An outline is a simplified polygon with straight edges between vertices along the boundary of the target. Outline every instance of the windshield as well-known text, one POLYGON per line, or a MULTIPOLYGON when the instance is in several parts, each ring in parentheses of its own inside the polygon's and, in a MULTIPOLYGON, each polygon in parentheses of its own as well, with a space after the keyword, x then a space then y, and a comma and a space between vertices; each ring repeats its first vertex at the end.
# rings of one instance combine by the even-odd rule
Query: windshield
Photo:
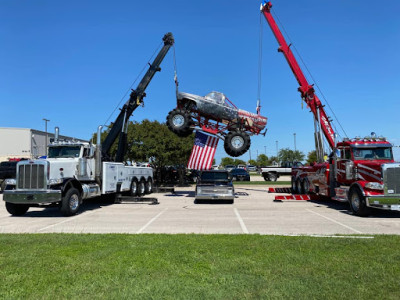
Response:
POLYGON ((60 146, 56 147, 49 147, 48 159, 49 158, 70 158, 79 157, 80 151, 80 146, 60 146))
POLYGON ((357 160, 392 160, 393 158, 391 148, 354 148, 353 151, 354 159, 357 160))
POLYGON ((214 101, 219 104, 222 105, 225 103, 225 98, 224 94, 217 92, 211 92, 205 96, 206 98, 212 101, 214 101))
POLYGON ((204 181, 209 181, 224 180, 228 180, 228 173, 226 172, 203 172, 201 175, 201 180, 204 181))

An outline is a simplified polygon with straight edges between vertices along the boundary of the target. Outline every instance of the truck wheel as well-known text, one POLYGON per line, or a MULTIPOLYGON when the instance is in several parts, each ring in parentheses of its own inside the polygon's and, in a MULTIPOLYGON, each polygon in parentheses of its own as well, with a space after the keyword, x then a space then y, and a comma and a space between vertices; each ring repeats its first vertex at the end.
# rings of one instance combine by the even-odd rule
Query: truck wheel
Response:
POLYGON ((364 217, 369 215, 370 213, 370 208, 367 207, 366 204, 365 198, 362 193, 358 188, 353 188, 350 190, 349 197, 350 207, 353 214, 359 216, 364 217))
POLYGON ((263 177, 265 181, 270 181, 270 179, 268 175, 269 174, 265 174, 263 177))
POLYGON ((291 177, 291 185, 292 193, 294 194, 298 194, 298 191, 297 190, 295 177, 291 177))
POLYGON ((143 196, 145 193, 146 189, 146 185, 144 180, 140 180, 140 183, 139 181, 137 192, 138 196, 143 196))
POLYGON ((153 183, 151 178, 150 177, 146 183, 145 188, 145 193, 147 194, 151 194, 153 191, 153 183))
POLYGON ((300 178, 297 178, 295 182, 295 187, 296 185, 295 189, 297 194, 301 194, 302 192, 301 186, 301 182, 300 178))
POLYGON ((17 204, 6 202, 6 209, 8 212, 9 213, 14 216, 19 216, 23 215, 28 211, 29 207, 28 205, 21 204, 17 204))
POLYGON ((138 183, 137 179, 134 178, 131 183, 130 192, 130 196, 137 196, 138 190, 138 183))
POLYGON ((224 148, 227 154, 234 157, 237 157, 245 153, 250 147, 250 138, 248 134, 244 132, 238 131, 230 131, 225 138, 224 144, 224 148))
POLYGON ((269 173, 268 176, 270 181, 277 181, 278 176, 277 175, 276 173, 269 173))
POLYGON ((70 216, 75 215, 78 211, 80 207, 81 201, 81 196, 79 192, 76 188, 70 188, 66 193, 62 199, 61 204, 60 210, 63 215, 66 216, 70 216))
POLYGON ((304 178, 301 182, 301 194, 308 194, 310 189, 310 184, 308 178, 304 178))
POLYGON ((193 127, 192 129, 190 125, 194 125, 189 113, 184 110, 177 108, 171 111, 170 111, 167 117, 167 126, 172 132, 181 137, 186 137, 190 135, 193 131, 193 127))

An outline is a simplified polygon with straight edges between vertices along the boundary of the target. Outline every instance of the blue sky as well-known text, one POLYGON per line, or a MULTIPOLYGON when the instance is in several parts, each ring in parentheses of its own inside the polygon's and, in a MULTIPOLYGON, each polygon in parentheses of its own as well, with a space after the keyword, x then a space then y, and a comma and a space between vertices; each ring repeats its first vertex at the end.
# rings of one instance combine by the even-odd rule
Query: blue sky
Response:
MULTIPOLYGON (((176 0, 162 1, 56 1, 52 0, 22 1, 0 0, 0 90, 1 112, 0 127, 22 127, 44 130, 44 118, 50 119, 48 125, 49 131, 58 125, 62 134, 88 139, 98 126, 107 120, 157 47, 166 31, 174 33, 180 91, 203 95, 213 90, 224 92, 239 108, 255 112, 257 97, 257 82, 260 21, 260 1, 180 1, 176 0)), ((371 0, 335 1, 306 0, 302 1, 275 0, 273 8, 349 137, 368 135, 372 131, 387 137, 394 145, 400 145, 400 61, 398 53, 400 48, 400 1, 390 0, 379 3, 371 0)), ((298 85, 283 56, 276 51, 278 46, 266 22, 262 18, 263 53, 261 102, 263 115, 268 117, 268 135, 252 137, 251 158, 258 154, 276 155, 276 140, 279 148, 294 148, 294 132, 297 149, 306 153, 314 149, 312 113, 301 107, 298 85)), ((147 90, 144 108, 137 109, 131 119, 139 121, 145 118, 164 122, 168 113, 176 104, 173 76, 173 51, 170 51, 162 64, 162 72, 157 73, 147 90)), ((226 155, 221 141, 216 154, 217 161, 226 155)), ((395 158, 400 159, 400 148, 395 148, 395 158)), ((242 158, 247 161, 251 155, 247 153, 242 158)), ((116 111, 111 117, 111 122, 117 115, 116 111)), ((327 109, 328 116, 333 114, 327 109)))

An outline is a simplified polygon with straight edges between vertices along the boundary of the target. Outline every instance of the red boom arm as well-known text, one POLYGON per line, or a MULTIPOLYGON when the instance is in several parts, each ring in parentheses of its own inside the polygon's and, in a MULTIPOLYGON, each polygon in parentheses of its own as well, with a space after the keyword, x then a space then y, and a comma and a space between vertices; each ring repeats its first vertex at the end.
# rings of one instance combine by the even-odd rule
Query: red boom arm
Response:
POLYGON ((290 45, 287 44, 284 38, 271 13, 271 9, 272 5, 270 1, 263 5, 261 9, 279 45, 278 51, 283 53, 300 86, 298 89, 301 94, 301 96, 313 113, 315 118, 319 121, 324 134, 332 150, 335 146, 334 131, 322 105, 314 90, 313 86, 308 83, 290 48, 290 45))

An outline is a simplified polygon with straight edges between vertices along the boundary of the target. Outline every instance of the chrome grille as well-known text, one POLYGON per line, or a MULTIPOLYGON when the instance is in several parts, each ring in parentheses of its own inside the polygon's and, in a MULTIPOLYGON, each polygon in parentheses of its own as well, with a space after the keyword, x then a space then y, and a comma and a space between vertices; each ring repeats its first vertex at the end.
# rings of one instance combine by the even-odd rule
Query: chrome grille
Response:
POLYGON ((23 164, 19 164, 18 168, 17 177, 17 189, 42 189, 46 188, 45 164, 26 163, 23 164))
POLYGON ((394 167, 396 166, 392 167, 389 167, 385 169, 384 180, 385 178, 385 194, 389 195, 393 195, 400 194, 400 167, 394 167))

